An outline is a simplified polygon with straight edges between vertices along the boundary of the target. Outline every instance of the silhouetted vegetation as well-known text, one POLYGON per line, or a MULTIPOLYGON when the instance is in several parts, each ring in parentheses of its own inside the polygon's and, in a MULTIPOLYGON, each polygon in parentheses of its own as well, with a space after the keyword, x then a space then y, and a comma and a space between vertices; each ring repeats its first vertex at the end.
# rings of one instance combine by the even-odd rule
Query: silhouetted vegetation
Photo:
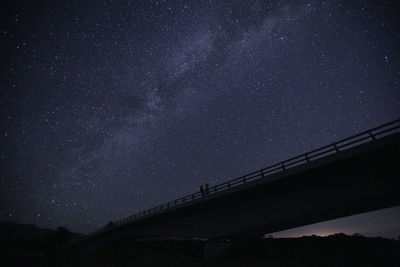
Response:
POLYGON ((106 226, 106 228, 110 228, 114 226, 114 222, 113 221, 109 221, 106 226))
POLYGON ((199 240, 150 240, 134 241, 130 239, 120 240, 101 247, 94 251, 85 251, 73 249, 66 246, 75 238, 82 238, 82 235, 72 233, 64 227, 59 227, 57 231, 42 229, 32 225, 21 225, 13 223, 2 223, 0 227, 0 238, 3 257, 1 266, 398 266, 400 253, 400 241, 395 239, 375 238, 368 238, 358 234, 351 236, 343 234, 337 234, 325 237, 311 236, 296 238, 269 238, 254 240, 236 240, 232 242, 210 242, 199 240))

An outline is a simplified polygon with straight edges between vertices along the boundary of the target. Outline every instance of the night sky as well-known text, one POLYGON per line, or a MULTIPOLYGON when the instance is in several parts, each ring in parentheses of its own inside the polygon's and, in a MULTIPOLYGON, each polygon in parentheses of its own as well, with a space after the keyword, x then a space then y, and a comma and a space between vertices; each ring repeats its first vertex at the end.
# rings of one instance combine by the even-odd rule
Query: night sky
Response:
MULTIPOLYGON (((0 35, 1 49, 0 114, 0 221, 14 221, 54 228, 63 224, 73 231, 86 233, 103 226, 108 222, 197 191, 200 185, 208 182, 211 186, 390 121, 400 117, 400 1, 261 1, 255 0, 211 1, 32 1, 3 1, 1 5, 0 35)), ((372 212, 361 220, 367 224, 378 220, 400 224, 400 207, 383 216, 372 212)))

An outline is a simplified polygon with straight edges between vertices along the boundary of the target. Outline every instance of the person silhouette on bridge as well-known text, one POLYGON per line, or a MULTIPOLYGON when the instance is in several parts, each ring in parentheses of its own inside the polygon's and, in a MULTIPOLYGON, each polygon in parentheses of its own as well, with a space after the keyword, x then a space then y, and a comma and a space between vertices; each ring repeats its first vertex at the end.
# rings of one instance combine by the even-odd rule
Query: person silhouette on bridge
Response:
POLYGON ((200 191, 203 198, 205 194, 204 192, 203 185, 201 185, 200 187, 200 191))

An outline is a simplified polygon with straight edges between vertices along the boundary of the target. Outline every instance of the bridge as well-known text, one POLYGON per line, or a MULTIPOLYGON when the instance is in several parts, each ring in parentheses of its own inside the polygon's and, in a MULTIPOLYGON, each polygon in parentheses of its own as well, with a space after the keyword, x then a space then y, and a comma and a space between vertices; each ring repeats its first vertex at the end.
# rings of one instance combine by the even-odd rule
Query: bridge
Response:
POLYGON ((81 241, 77 246, 94 248, 121 239, 137 239, 153 237, 170 237, 215 239, 228 238, 247 238, 260 237, 265 234, 360 213, 400 205, 400 119, 311 151, 212 187, 202 192, 197 192, 121 219, 108 226, 90 233, 86 239, 81 241))

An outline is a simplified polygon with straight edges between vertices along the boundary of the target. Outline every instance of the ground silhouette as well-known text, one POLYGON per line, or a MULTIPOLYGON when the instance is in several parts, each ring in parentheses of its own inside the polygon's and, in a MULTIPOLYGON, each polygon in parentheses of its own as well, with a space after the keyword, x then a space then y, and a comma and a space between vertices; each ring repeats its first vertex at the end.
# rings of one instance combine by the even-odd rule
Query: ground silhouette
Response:
POLYGON ((365 237, 358 234, 350 236, 343 234, 337 234, 325 237, 313 236, 307 236, 296 238, 270 238, 247 240, 227 240, 211 241, 195 239, 185 240, 173 238, 158 240, 147 240, 135 241, 127 239, 108 244, 94 251, 77 251, 67 245, 85 236, 73 233, 60 226, 57 231, 39 228, 33 225, 24 225, 13 223, 0 223, 1 266, 399 266, 400 246, 400 240, 365 237))

